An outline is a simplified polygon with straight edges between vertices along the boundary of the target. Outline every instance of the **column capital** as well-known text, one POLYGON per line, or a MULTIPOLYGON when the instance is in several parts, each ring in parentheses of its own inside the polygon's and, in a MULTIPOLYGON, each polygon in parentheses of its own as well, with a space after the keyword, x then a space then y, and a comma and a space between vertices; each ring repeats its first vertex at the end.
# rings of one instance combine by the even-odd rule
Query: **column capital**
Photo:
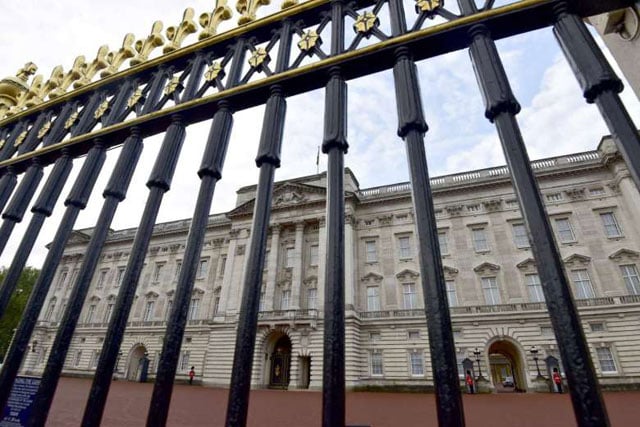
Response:
POLYGON ((306 225, 306 223, 304 222, 297 222, 295 225, 296 232, 303 231, 306 225))

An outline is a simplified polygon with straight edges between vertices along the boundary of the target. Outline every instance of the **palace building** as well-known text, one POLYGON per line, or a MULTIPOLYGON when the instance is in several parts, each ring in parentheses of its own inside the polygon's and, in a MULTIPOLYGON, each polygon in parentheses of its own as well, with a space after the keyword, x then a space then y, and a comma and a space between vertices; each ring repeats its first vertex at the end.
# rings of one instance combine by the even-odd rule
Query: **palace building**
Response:
MULTIPOLYGON (((543 359, 559 356, 529 240, 506 166, 432 178, 439 238, 459 364, 468 357, 488 380, 488 389, 530 391, 539 390, 538 374, 549 376, 543 359)), ((612 140, 605 136, 596 150, 532 162, 578 308, 597 373, 604 387, 628 388, 640 384, 640 223, 640 196, 612 140)), ((345 171, 346 379, 348 388, 427 388, 433 384, 410 189, 408 182, 363 189, 349 169, 345 171)), ((326 174, 322 173, 275 183, 261 294, 259 321, 253 370, 253 387, 321 388, 322 374, 326 174)), ((236 207, 227 213, 211 215, 189 310, 189 320, 181 350, 177 376, 185 380, 192 365, 203 385, 228 388, 256 186, 238 189, 236 207)), ((118 377, 138 381, 148 359, 148 377, 153 381, 191 220, 185 219, 156 225, 116 369, 118 377)), ((137 229, 112 230, 104 247, 65 366, 66 375, 93 375, 137 229)), ((22 372, 41 373, 92 232, 91 228, 74 231, 39 319, 22 372)))

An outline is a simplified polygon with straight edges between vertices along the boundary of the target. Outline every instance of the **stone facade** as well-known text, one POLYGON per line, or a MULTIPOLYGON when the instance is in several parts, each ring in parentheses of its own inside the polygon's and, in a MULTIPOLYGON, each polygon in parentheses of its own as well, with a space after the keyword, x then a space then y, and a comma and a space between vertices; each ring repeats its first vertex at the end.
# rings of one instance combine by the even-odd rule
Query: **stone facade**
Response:
MULTIPOLYGON (((527 236, 506 166, 432 178, 441 248, 451 308, 458 361, 469 358, 489 381, 484 385, 490 389, 507 390, 510 377, 518 390, 542 390, 531 349, 535 346, 542 375, 549 376, 543 361, 547 356, 559 357, 527 236)), ((604 137, 597 150, 532 162, 578 304, 596 369, 603 385, 627 388, 640 382, 640 227, 634 219, 640 217, 640 197, 612 141, 604 137)), ((346 378, 348 387, 429 388, 432 380, 409 183, 362 189, 351 171, 345 171, 346 320, 346 378)), ((255 388, 286 384, 290 388, 321 387, 324 283, 326 173, 276 183, 263 281, 253 380, 255 388)), ((236 208, 226 214, 211 215, 194 290, 177 375, 184 380, 191 365, 204 385, 226 387, 229 382, 244 267, 249 241, 255 190, 254 186, 239 189, 236 208)), ((153 378, 184 248, 189 219, 156 225, 119 359, 117 375, 135 380, 139 374, 139 362, 146 351, 150 360, 149 376, 153 378)), ((136 229, 111 231, 94 278, 65 368, 65 374, 92 375, 136 229)), ((41 372, 92 230, 75 230, 44 308, 32 347, 22 369, 29 372, 41 372)))

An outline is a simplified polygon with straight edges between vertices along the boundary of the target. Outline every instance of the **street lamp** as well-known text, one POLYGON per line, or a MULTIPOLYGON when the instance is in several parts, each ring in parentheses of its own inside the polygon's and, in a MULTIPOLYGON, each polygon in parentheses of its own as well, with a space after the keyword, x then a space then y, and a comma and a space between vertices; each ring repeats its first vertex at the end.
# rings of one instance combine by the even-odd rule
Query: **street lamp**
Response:
POLYGON ((482 375, 481 369, 480 360, 481 351, 476 347, 473 353, 475 356, 476 361, 478 366, 478 380, 482 380, 484 379, 482 375))
POLYGON ((541 378, 543 377, 540 370, 538 360, 539 360, 537 355, 538 355, 539 350, 537 349, 535 345, 531 347, 530 352, 532 354, 534 362, 535 362, 537 373, 537 378, 541 378))

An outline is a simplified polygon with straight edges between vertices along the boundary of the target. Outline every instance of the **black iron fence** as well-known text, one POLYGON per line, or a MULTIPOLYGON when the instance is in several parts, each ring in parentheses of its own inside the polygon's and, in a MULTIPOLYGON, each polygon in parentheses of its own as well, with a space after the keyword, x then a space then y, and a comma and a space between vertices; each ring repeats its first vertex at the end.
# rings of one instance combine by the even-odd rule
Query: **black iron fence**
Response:
POLYGON ((608 426, 606 410, 566 276, 515 115, 520 111, 493 41, 550 25, 582 88, 586 102, 597 104, 628 166, 636 185, 640 185, 640 137, 617 95, 623 86, 604 58, 581 18, 634 4, 629 0, 524 0, 494 9, 492 0, 486 0, 481 8, 473 0, 458 0, 459 14, 448 10, 442 0, 416 1, 416 13, 411 16, 402 0, 312 0, 304 3, 286 2, 281 11, 264 19, 253 21, 258 2, 243 2, 242 27, 214 36, 217 24, 231 15, 223 2, 209 16, 200 42, 181 48, 183 37, 195 31, 189 13, 174 31, 163 56, 147 60, 153 37, 135 46, 131 40, 96 64, 78 68, 73 91, 69 75, 32 83, 9 108, 0 108, 5 117, 0 123, 0 208, 4 209, 0 229, 0 253, 17 222, 21 222, 42 178, 45 165, 54 166, 31 210, 30 222, 0 290, 0 316, 4 311, 45 219, 49 217, 68 177, 75 157, 87 155, 65 204, 66 208, 0 374, 0 408, 5 405, 78 214, 85 207, 110 147, 123 146, 104 193, 103 205, 55 339, 33 407, 31 426, 45 423, 71 341, 114 214, 125 195, 142 150, 144 137, 162 133, 165 137, 147 185, 149 192, 103 345, 82 424, 89 427, 99 424, 156 218, 165 193, 169 191, 188 125, 209 119, 213 120, 198 174, 201 182, 157 372, 147 425, 158 426, 166 422, 192 292, 215 187, 221 176, 235 112, 260 104, 266 105, 256 164, 260 170, 237 335, 226 424, 230 426, 246 425, 260 294, 275 169, 279 167, 287 97, 325 87, 325 118, 322 150, 328 157, 327 244, 324 322, 323 426, 345 425, 344 332, 344 156, 349 146, 346 131, 348 80, 392 68, 398 116, 398 136, 406 142, 420 258, 420 275, 423 286, 439 426, 463 426, 464 420, 452 330, 424 145, 426 126, 415 62, 460 49, 468 49, 484 101, 486 118, 496 126, 516 193, 529 233, 550 316, 569 384, 576 418, 581 426, 608 426), (355 20, 356 36, 347 38, 346 16, 355 20), (387 5, 390 19, 382 26, 376 14, 387 5), (118 73, 119 66, 130 57, 138 65, 118 73), (434 15, 444 19, 442 24, 425 27, 425 21, 434 15))

